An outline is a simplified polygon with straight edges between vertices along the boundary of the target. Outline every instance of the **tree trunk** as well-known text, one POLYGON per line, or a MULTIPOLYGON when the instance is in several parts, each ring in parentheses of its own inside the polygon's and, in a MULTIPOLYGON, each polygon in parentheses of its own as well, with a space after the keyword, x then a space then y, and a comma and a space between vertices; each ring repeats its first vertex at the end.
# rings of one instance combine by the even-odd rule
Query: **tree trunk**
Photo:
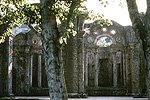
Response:
POLYGON ((145 20, 146 18, 146 22, 145 26, 147 31, 145 36, 147 36, 145 38, 146 42, 144 48, 143 48, 145 56, 145 60, 146 58, 145 63, 145 69, 146 75, 145 73, 146 77, 147 90, 148 96, 148 100, 150 100, 150 16, 149 18, 146 14, 145 20))
POLYGON ((127 2, 128 9, 130 17, 132 23, 132 27, 136 34, 136 36, 139 41, 142 45, 144 53, 145 63, 144 61, 145 65, 144 68, 145 66, 146 78, 147 90, 148 96, 148 100, 150 100, 150 13, 149 15, 150 11, 150 0, 147 0, 147 11, 145 15, 140 15, 137 8, 136 1, 137 0, 126 0, 127 2))
POLYGON ((145 65, 146 69, 145 67, 146 71, 146 78, 147 90, 148 96, 148 100, 150 100, 150 47, 149 47, 145 50, 149 52, 146 52, 146 56, 145 65))
POLYGON ((57 26, 56 19, 55 15, 53 14, 52 13, 48 7, 49 4, 53 4, 51 3, 55 1, 53 0, 41 0, 41 8, 42 26, 42 32, 41 37, 43 48, 45 63, 45 67, 47 75, 47 78, 49 90, 50 100, 66 100, 68 99, 66 89, 64 78, 63 67, 62 69, 61 59, 60 45, 61 46, 59 43, 59 34, 57 26))

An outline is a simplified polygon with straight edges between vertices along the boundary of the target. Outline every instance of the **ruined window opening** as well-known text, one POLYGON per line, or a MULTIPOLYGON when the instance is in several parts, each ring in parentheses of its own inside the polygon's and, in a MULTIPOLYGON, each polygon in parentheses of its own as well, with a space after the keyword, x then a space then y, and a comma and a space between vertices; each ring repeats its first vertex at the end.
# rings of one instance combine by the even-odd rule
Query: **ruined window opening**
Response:
POLYGON ((88 37, 87 41, 90 43, 94 42, 93 41, 93 38, 92 37, 88 37))
POLYGON ((33 44, 37 44, 37 41, 35 40, 33 40, 33 44))
POLYGON ((114 34, 112 35, 116 34, 116 31, 115 30, 111 30, 111 34, 114 34))
POLYGON ((96 31, 93 33, 96 35, 99 33, 96 31))
POLYGON ((112 44, 112 40, 108 37, 102 37, 97 41, 96 45, 100 47, 108 47, 112 44))
POLYGON ((102 29, 105 33, 107 30, 106 28, 102 28, 102 29))
POLYGON ((36 54, 33 54, 33 70, 32 83, 33 81, 32 86, 34 87, 38 87, 38 66, 37 68, 38 64, 37 61, 38 63, 38 54, 34 53, 36 54))

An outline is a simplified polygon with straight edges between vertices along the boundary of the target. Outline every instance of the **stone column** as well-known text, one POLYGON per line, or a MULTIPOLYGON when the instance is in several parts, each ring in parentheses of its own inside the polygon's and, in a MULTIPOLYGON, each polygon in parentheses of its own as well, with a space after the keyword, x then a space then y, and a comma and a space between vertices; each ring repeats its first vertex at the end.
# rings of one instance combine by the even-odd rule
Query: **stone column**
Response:
POLYGON ((131 92, 132 88, 132 78, 131 75, 132 77, 131 68, 131 64, 132 64, 131 60, 132 62, 131 57, 130 47, 127 47, 125 54, 126 56, 126 83, 127 95, 131 95, 132 90, 131 92))
POLYGON ((13 39, 12 37, 9 37, 9 48, 8 46, 9 52, 8 50, 9 55, 8 68, 8 93, 11 94, 12 92, 12 58, 13 46, 12 48, 13 42, 12 43, 13 39))
MULTIPOLYGON (((73 63, 72 62, 73 66, 72 64, 73 74, 72 72, 73 76, 72 78, 73 80, 72 86, 72 90, 74 93, 78 93, 79 89, 79 85, 78 80, 79 82, 78 77, 79 77, 78 74, 78 42, 77 35, 73 36, 72 37, 72 43, 73 49, 72 47, 73 51, 72 49, 73 56, 72 54, 73 58, 72 60, 74 61, 72 61, 73 63)), ((73 18, 75 19, 73 21, 74 25, 73 29, 78 33, 78 24, 77 26, 78 21, 77 18, 73 18)))
POLYGON ((79 78, 78 73, 78 65, 77 56, 78 54, 77 45, 78 47, 77 42, 76 37, 75 37, 71 35, 69 39, 68 38, 68 43, 69 44, 65 45, 64 53, 65 51, 64 58, 65 56, 64 60, 63 64, 64 62, 64 70, 66 82, 66 84, 68 95, 75 95, 71 93, 78 93, 78 89, 79 91, 78 87, 79 83, 78 85, 78 76, 79 78))
POLYGON ((96 51, 95 58, 95 87, 98 87, 98 70, 99 72, 98 67, 98 53, 96 51))
POLYGON ((117 71, 116 58, 116 52, 113 52, 113 83, 114 87, 117 87, 117 81, 118 83, 117 76, 117 71))
POLYGON ((140 73, 140 61, 139 48, 139 44, 132 44, 130 45, 131 47, 131 53, 132 57, 131 55, 132 59, 131 57, 132 61, 132 66, 131 64, 132 68, 131 66, 132 78, 132 94, 135 95, 133 94, 138 95, 139 94, 140 88, 140 83, 139 85, 140 81, 139 75, 140 73))
POLYGON ((10 62, 8 68, 8 93, 11 94, 12 92, 12 62, 10 62))
POLYGON ((123 53, 121 51, 121 60, 120 67, 121 79, 121 86, 124 86, 124 75, 123 62, 123 53))
POLYGON ((77 58, 78 62, 78 71, 79 77, 78 78, 79 82, 78 80, 79 84, 79 93, 84 93, 84 56, 83 52, 84 48, 84 46, 83 42, 84 44, 83 40, 83 36, 84 32, 82 31, 77 34, 78 36, 78 60, 77 58))
POLYGON ((126 70, 125 59, 126 59, 125 56, 125 51, 123 51, 123 78, 124 76, 123 81, 123 85, 126 86, 126 70))
POLYGON ((72 86, 73 84, 72 90, 73 88, 73 92, 77 93, 79 89, 78 84, 79 86, 78 81, 79 81, 78 78, 79 77, 78 74, 79 74, 78 71, 78 47, 77 36, 74 36, 73 39, 74 48, 73 53, 73 67, 72 65, 73 69, 73 74, 72 72, 73 76, 72 79, 73 77, 73 83, 72 86))
POLYGON ((88 84, 88 62, 89 64, 88 59, 88 52, 86 52, 86 64, 85 68, 86 66, 85 71, 85 85, 87 88, 88 84))
POLYGON ((41 62, 41 55, 39 53, 38 58, 38 87, 41 87, 42 75, 41 62))
POLYGON ((27 67, 27 89, 28 87, 27 91, 29 94, 30 82, 30 71, 31 59, 30 54, 28 54, 27 62, 28 60, 27 67))
POLYGON ((29 55, 30 48, 25 48, 25 56, 26 54, 25 59, 24 73, 24 91, 25 93, 29 93, 30 84, 29 80, 30 82, 30 76, 29 78, 30 74, 29 76, 30 70, 30 53, 29 55))
POLYGON ((33 55, 31 55, 31 58, 30 65, 31 63, 30 68, 30 87, 32 87, 32 77, 33 65, 33 55))

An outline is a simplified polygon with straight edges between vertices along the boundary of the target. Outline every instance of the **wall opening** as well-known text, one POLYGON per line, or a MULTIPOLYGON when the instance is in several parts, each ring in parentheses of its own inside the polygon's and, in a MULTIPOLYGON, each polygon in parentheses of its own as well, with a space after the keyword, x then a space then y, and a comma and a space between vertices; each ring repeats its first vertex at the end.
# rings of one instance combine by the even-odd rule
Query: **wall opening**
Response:
POLYGON ((99 66, 98 80, 98 86, 101 87, 112 87, 113 85, 113 79, 112 66, 109 66, 109 60, 107 59, 101 59, 99 60, 99 64, 98 68, 99 66))
POLYGON ((38 60, 38 54, 35 53, 33 56, 33 73, 32 80, 33 84, 32 82, 33 86, 32 84, 33 87, 38 87, 38 62, 37 64, 38 60))
POLYGON ((103 37, 99 38, 96 44, 97 46, 102 47, 108 47, 112 44, 112 40, 108 37, 104 36, 106 37, 103 37))
POLYGON ((94 87, 94 73, 95 73, 94 69, 94 65, 92 65, 88 64, 88 73, 89 71, 88 78, 88 86, 90 87, 94 87))

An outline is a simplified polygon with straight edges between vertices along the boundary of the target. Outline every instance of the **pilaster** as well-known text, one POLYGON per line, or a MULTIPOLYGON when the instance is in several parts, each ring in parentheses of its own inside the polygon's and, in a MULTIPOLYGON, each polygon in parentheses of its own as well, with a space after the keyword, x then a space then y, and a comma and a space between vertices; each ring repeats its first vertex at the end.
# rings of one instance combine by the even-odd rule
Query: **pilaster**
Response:
POLYGON ((30 65, 31 63, 30 68, 30 87, 32 87, 32 81, 33 69, 33 55, 31 55, 31 60, 30 58, 31 62, 30 65))
POLYGON ((8 54, 9 54, 8 59, 9 57, 8 64, 8 93, 11 94, 12 94, 12 66, 13 60, 12 60, 13 46, 13 37, 11 36, 9 37, 9 41, 8 54))
MULTIPOLYGON (((88 52, 86 52, 86 57, 85 55, 86 60, 85 67, 85 86, 88 87, 88 62, 89 64, 88 59, 88 52)), ((86 49, 86 51, 87 51, 87 50, 86 49)))
POLYGON ((139 87, 140 83, 140 79, 139 75, 140 71, 140 61, 139 48, 139 44, 130 44, 131 54, 131 58, 132 62, 131 66, 132 78, 132 95, 138 95, 140 91, 140 85, 139 87))
POLYGON ((41 54, 39 54, 38 57, 38 87, 41 87, 42 74, 41 61, 41 54))
POLYGON ((95 57, 95 87, 98 87, 98 70, 99 72, 98 67, 98 50, 96 50, 95 57))
POLYGON ((79 82, 78 80, 79 84, 79 93, 84 93, 84 53, 83 52, 84 48, 84 44, 82 43, 84 43, 83 38, 84 31, 82 31, 77 34, 78 38, 78 58, 77 56, 78 60, 77 58, 78 62, 78 74, 79 76, 78 78, 79 82))
POLYGON ((112 53, 113 59, 113 86, 116 87, 117 87, 118 80, 117 77, 117 71, 116 58, 116 52, 114 52, 112 53))

